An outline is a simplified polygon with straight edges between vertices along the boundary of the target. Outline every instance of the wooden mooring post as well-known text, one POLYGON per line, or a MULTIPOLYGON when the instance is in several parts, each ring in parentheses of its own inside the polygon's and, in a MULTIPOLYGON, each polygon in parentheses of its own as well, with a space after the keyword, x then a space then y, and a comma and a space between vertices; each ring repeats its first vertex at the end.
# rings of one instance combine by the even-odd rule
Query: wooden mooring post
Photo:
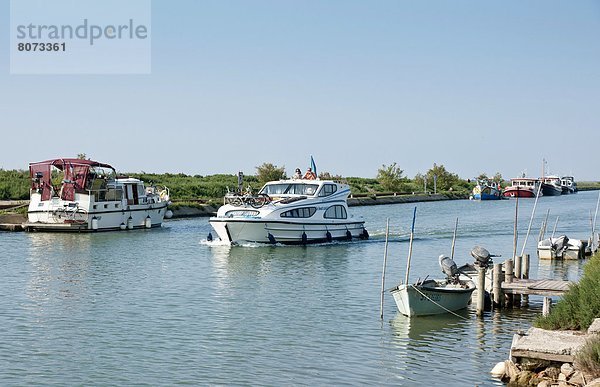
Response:
POLYGON ((482 317, 485 307, 485 281, 486 269, 485 267, 477 266, 478 277, 477 294, 477 309, 476 313, 478 317, 482 317))
POLYGON ((501 308, 503 304, 503 296, 501 287, 502 281, 502 263, 497 263, 499 264, 494 264, 493 271, 493 284, 492 288, 493 298, 493 308, 501 308))
POLYGON ((543 307, 542 312, 543 316, 548 316, 549 312, 550 313, 552 305, 552 301, 551 297, 544 297, 543 302, 543 307))
MULTIPOLYGON (((525 254, 523 255, 522 266, 522 271, 521 278, 524 279, 529 279, 530 258, 530 254, 525 254)), ((527 306, 529 302, 529 295, 523 295, 522 298, 522 305, 527 306)))
MULTIPOLYGON (((521 279, 522 259, 522 257, 523 256, 519 255, 515 257, 514 264, 514 278, 517 279, 521 279)), ((513 296, 513 300, 514 306, 520 306, 521 304, 521 296, 517 294, 513 296)))
MULTIPOLYGON (((505 269, 504 282, 511 283, 513 282, 513 269, 514 263, 513 259, 509 259, 505 261, 505 269)), ((513 305, 513 295, 511 294, 505 294, 505 303, 506 307, 512 307, 513 305)))

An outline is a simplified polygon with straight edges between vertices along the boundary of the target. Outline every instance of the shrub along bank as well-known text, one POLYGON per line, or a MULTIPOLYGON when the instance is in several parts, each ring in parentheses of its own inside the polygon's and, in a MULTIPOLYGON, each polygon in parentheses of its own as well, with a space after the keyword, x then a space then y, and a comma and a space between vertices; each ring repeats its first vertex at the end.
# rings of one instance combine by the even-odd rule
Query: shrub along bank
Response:
MULTIPOLYGON (((583 275, 577 284, 573 285, 570 289, 557 303, 546 317, 538 317, 534 323, 535 327, 552 330, 586 330, 596 318, 600 318, 600 252, 592 257, 585 265, 583 275)), ((575 357, 576 361, 581 368, 597 377, 600 377, 600 337, 596 336, 588 340, 575 357)))

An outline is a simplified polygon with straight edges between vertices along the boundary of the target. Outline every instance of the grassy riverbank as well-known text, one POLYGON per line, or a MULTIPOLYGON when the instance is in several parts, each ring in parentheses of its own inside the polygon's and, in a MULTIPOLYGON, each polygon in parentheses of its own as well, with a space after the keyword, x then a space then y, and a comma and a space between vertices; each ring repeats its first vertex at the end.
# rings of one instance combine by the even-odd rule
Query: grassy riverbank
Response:
MULTIPOLYGON (((128 173, 129 176, 138 178, 147 183, 168 186, 171 192, 171 197, 174 202, 190 202, 208 204, 219 204, 228 188, 234 190, 237 186, 237 176, 232 174, 218 174, 205 176, 167 173, 163 174, 143 173, 128 173)), ((350 185, 352 196, 356 198, 367 197, 373 198, 386 196, 424 194, 424 187, 417 179, 401 178, 399 188, 395 193, 385 189, 379 179, 356 177, 342 177, 341 179, 350 185)), ((25 170, 0 170, 0 200, 23 200, 29 198, 29 189, 30 183, 29 172, 25 170)), ((438 189, 436 193, 450 195, 454 197, 468 197, 471 193, 475 183, 469 180, 458 179, 446 190, 438 189)), ((257 176, 247 175, 244 179, 244 185, 251 187, 254 192, 258 191, 262 185, 257 176)), ((589 190, 600 189, 600 182, 579 182, 578 187, 582 190, 589 190)), ((432 194, 433 189, 430 183, 426 189, 432 194)), ((506 186, 509 182, 504 182, 502 186, 506 186)))
MULTIPOLYGON (((228 188, 234 190, 237 186, 237 176, 230 174, 217 174, 208 176, 165 173, 166 174, 138 173, 128 173, 129 176, 138 178, 147 183, 167 186, 170 190, 172 201, 177 202, 189 202, 207 204, 215 204, 220 203, 228 188)), ((399 195, 409 195, 423 193, 423 187, 416 184, 414 180, 406 178, 402 178, 401 190, 397 192, 390 192, 384 189, 378 179, 355 177, 341 178, 350 185, 353 197, 377 197, 399 195)), ((30 180, 28 171, 22 170, 0 170, 0 200, 21 200, 29 198, 29 188, 30 180)), ((438 190, 438 193, 450 192, 455 195, 469 195, 475 183, 464 180, 460 180, 447 191, 438 190)), ((244 177, 244 185, 251 187, 255 193, 263 186, 256 176, 248 175, 244 177)))
POLYGON ((536 319, 534 325, 539 328, 555 330, 584 330, 588 328, 595 318, 600 318, 600 253, 596 253, 585 265, 583 275, 577 284, 573 285, 570 289, 557 303, 548 316, 536 319))

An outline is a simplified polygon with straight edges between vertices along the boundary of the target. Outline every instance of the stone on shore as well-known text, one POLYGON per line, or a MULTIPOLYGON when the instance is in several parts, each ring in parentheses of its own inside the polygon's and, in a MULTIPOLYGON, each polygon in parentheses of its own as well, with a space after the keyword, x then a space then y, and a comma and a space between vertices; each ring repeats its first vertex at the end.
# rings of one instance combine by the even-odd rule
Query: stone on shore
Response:
POLYGON ((553 331, 532 327, 524 335, 519 337, 513 344, 511 350, 511 355, 513 358, 528 359, 535 359, 565 363, 573 363, 575 352, 581 348, 585 343, 586 339, 586 335, 580 332, 572 331, 553 331))

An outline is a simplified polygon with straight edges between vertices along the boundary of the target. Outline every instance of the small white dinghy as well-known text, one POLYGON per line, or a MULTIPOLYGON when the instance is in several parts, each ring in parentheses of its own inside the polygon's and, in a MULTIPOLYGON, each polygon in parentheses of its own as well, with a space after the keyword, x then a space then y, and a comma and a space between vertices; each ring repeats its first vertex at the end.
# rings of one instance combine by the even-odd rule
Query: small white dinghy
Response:
POLYGON ((465 308, 470 303, 472 293, 477 288, 473 281, 459 279, 459 272, 455 263, 448 257, 441 255, 439 258, 442 271, 447 275, 447 279, 433 279, 427 280, 413 284, 401 284, 391 290, 393 296, 399 311, 406 316, 419 316, 440 314, 458 310, 465 308))
MULTIPOLYGON (((405 281, 390 290, 393 296, 398 309, 403 314, 407 316, 419 316, 440 314, 463 309, 469 304, 473 291, 477 288, 473 280, 460 278, 460 273, 452 258, 454 254, 454 245, 456 237, 456 231, 458 224, 458 218, 456 222, 453 239, 451 257, 440 255, 439 260, 440 267, 446 275, 446 279, 434 279, 419 281, 413 285, 409 283, 410 262, 412 254, 412 247, 416 214, 416 208, 414 209, 413 218, 410 237, 406 276, 405 281)), ((488 258, 490 254, 486 251, 488 258)))

